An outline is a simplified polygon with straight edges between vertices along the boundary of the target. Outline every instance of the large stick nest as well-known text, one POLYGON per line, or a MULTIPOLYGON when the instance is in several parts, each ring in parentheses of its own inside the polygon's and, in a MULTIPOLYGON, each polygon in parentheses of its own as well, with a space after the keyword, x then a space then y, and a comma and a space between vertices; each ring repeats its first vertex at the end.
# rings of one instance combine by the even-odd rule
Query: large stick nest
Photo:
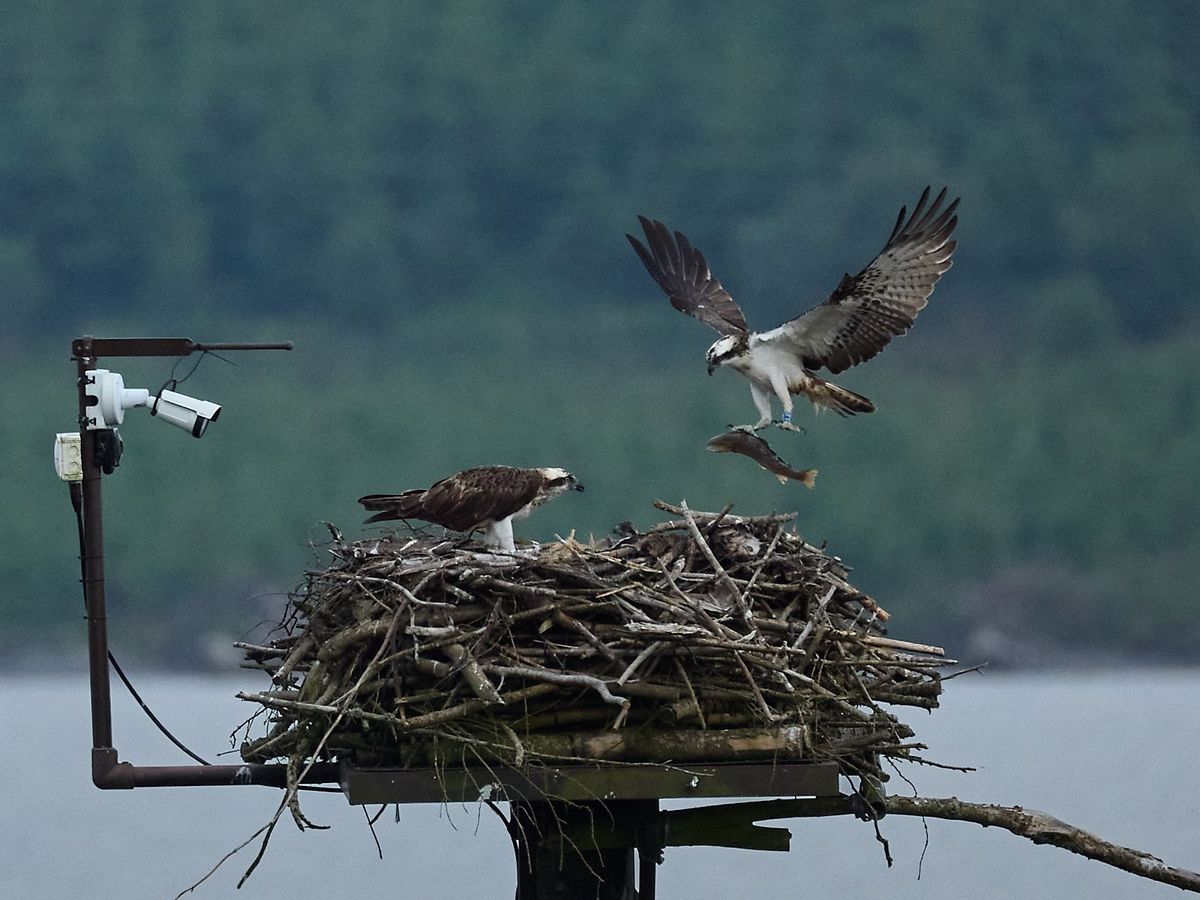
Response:
POLYGON ((614 538, 586 544, 571 539, 509 554, 458 541, 411 535, 346 543, 335 533, 329 568, 308 573, 306 583, 290 597, 280 637, 265 645, 244 644, 248 665, 268 671, 274 684, 266 691, 238 695, 266 709, 267 733, 241 746, 247 762, 287 761, 293 774, 313 759, 347 758, 359 765, 522 765, 586 760, 600 763, 837 760, 843 772, 885 779, 881 759, 911 756, 913 731, 880 704, 935 708, 941 688, 941 649, 884 637, 887 611, 848 583, 842 562, 804 541, 789 525, 794 514, 747 518, 658 505, 677 518, 640 533, 625 525, 614 538))

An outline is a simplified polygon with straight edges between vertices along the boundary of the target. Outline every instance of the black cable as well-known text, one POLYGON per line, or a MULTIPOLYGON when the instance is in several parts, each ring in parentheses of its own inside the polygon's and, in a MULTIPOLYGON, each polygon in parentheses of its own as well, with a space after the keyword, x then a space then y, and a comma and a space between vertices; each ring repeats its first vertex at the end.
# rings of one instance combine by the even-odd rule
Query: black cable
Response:
MULTIPOLYGON (((201 765, 212 765, 208 761, 193 752, 173 735, 157 717, 138 693, 110 650, 108 654, 108 660, 131 695, 155 726, 179 749, 201 765)), ((81 583, 84 587, 84 607, 87 614, 87 603, 84 564, 85 545, 82 509, 82 484, 73 480, 69 485, 72 505, 76 514, 80 551, 81 583)))
POLYGON ((143 700, 121 668, 110 650, 107 656, 111 665, 133 698, 153 723, 171 743, 188 756, 205 767, 212 764, 191 750, 175 737, 156 716, 143 700))
POLYGON ((232 366, 238 366, 235 362, 210 350, 202 350, 187 373, 180 378, 176 378, 175 373, 179 365, 188 357, 181 357, 176 360, 172 367, 169 377, 154 395, 154 402, 151 408, 152 415, 157 414, 157 405, 164 390, 174 390, 181 384, 186 381, 192 376, 206 356, 211 355, 232 366))
MULTIPOLYGON (((157 717, 144 701, 123 671, 110 649, 107 655, 111 665, 133 698, 151 721, 172 744, 201 765, 207 766, 212 764, 192 751, 174 736, 157 717)), ((82 511, 82 486, 80 482, 73 481, 69 483, 71 502, 76 514, 80 550, 81 584, 84 588, 83 601, 86 615, 87 609, 86 586, 84 568, 84 529, 82 511)), ((300 785, 298 789, 315 792, 343 793, 341 787, 327 787, 316 785, 300 785)))
POLYGON ((187 357, 179 357, 173 365, 169 377, 153 396, 153 401, 150 407, 151 415, 157 415, 158 407, 163 391, 168 390, 175 391, 179 385, 186 381, 192 376, 206 356, 210 355, 232 366, 237 367, 237 363, 211 350, 202 349, 188 372, 180 378, 176 378, 175 373, 179 366, 187 357))
POLYGON ((210 355, 232 366, 237 367, 237 363, 213 351, 205 349, 200 352, 193 365, 183 377, 176 379, 175 372, 179 365, 183 362, 186 357, 181 357, 177 359, 173 366, 168 380, 177 384, 181 384, 192 376, 206 356, 210 355))

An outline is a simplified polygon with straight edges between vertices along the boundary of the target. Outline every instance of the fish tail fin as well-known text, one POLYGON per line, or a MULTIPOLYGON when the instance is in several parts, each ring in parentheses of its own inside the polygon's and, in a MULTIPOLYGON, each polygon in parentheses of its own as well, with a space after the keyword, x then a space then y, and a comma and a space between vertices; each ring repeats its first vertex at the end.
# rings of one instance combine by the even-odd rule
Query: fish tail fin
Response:
POLYGON ((802 483, 810 490, 814 488, 816 478, 818 474, 818 469, 809 469, 802 472, 798 479, 802 483))

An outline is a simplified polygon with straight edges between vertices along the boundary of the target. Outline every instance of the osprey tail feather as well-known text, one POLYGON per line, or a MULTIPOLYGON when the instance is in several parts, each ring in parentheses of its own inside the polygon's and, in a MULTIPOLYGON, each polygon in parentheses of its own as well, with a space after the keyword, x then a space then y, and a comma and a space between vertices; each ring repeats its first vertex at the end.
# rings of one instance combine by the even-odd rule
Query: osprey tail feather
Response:
POLYGON ((363 524, 381 521, 414 518, 420 518, 421 507, 420 500, 425 490, 413 490, 399 494, 385 495, 387 494, 369 495, 359 498, 358 502, 368 511, 376 513, 365 520, 363 524))
POLYGON ((823 407, 832 409, 840 415, 845 416, 873 412, 876 408, 868 398, 830 382, 811 376, 803 382, 788 386, 792 393, 806 395, 818 409, 823 407))

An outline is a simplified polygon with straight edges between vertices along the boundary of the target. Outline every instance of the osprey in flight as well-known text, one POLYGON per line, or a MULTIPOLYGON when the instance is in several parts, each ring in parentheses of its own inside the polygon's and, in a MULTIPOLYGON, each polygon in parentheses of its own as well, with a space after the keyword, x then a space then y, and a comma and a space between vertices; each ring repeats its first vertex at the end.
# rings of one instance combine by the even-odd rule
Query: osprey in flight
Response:
POLYGON ((370 495, 359 498, 358 502, 368 511, 375 513, 365 523, 402 519, 418 519, 434 523, 455 531, 468 532, 484 529, 486 543, 508 551, 515 551, 512 523, 514 519, 523 519, 544 502, 570 490, 584 491, 572 474, 560 468, 519 468, 504 466, 482 466, 463 471, 439 481, 427 489, 416 489, 389 495, 370 495))
POLYGON ((674 307, 708 325, 722 335, 707 351, 708 372, 727 364, 750 380, 753 401, 761 417, 757 423, 742 430, 760 430, 771 423, 771 393, 777 397, 784 408, 779 427, 794 431, 791 394, 806 395, 816 408, 828 407, 843 415, 872 412, 875 407, 867 398, 825 380, 815 373, 823 367, 835 374, 877 355, 894 336, 905 334, 927 302, 939 277, 951 267, 951 256, 957 244, 950 237, 956 225, 958 198, 943 209, 946 188, 929 204, 930 189, 926 187, 910 217, 902 207, 889 239, 874 260, 856 275, 845 274, 827 301, 778 327, 762 333, 749 330, 743 311, 710 271, 702 253, 680 232, 671 233, 663 223, 639 216, 649 247, 626 235, 652 277, 668 295, 674 307))

